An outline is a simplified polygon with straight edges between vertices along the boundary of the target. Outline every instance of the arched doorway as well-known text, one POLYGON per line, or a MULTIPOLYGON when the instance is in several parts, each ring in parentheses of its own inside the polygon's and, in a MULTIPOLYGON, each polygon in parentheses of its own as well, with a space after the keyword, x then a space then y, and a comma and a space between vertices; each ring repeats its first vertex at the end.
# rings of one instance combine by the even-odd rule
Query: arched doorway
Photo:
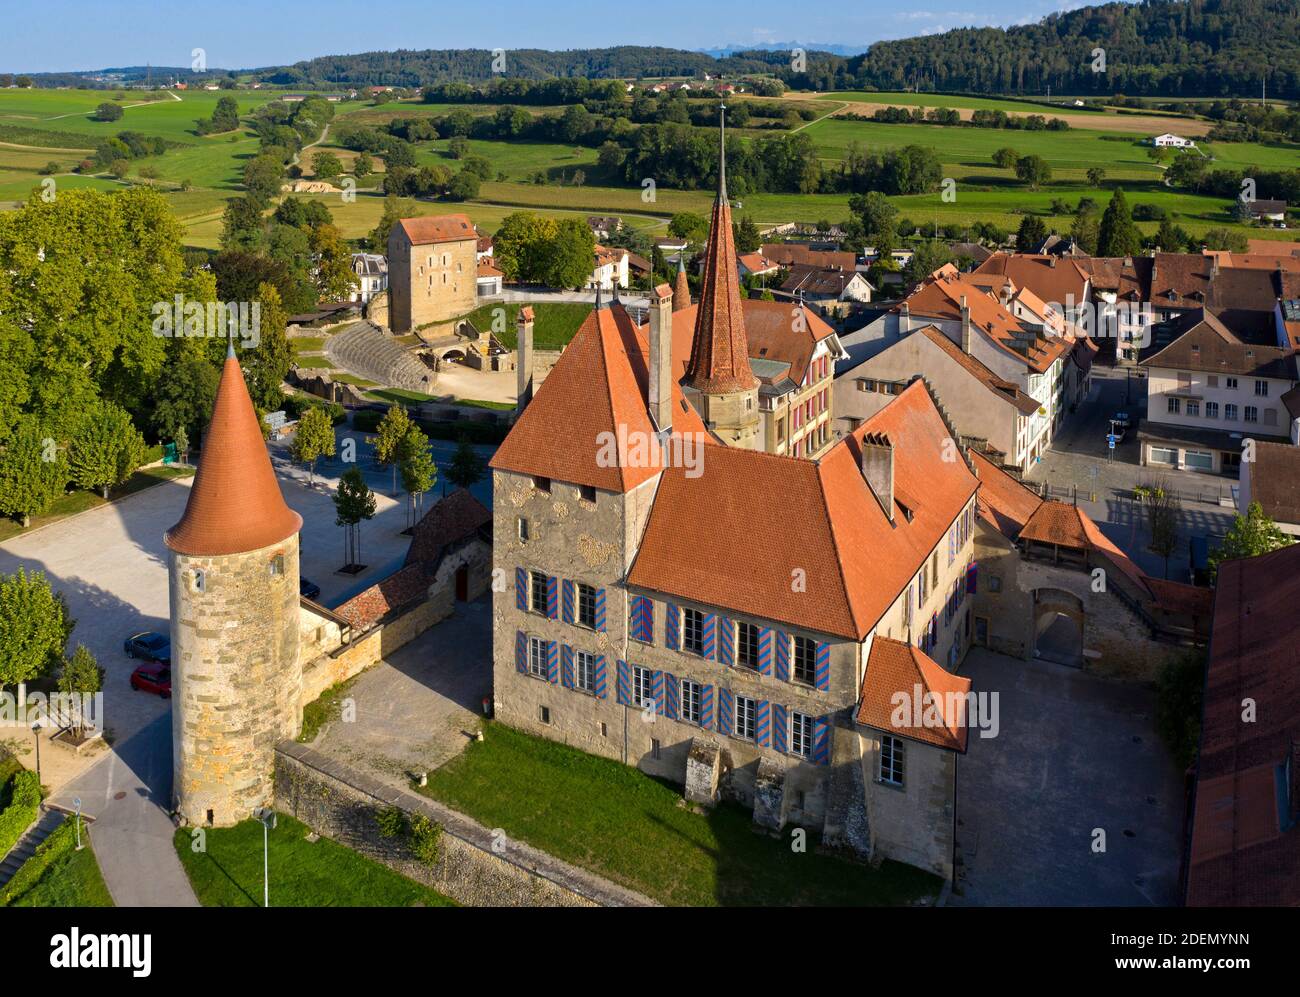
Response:
POLYGON ((1034 591, 1034 657, 1080 668, 1083 663, 1083 637, 1085 617, 1082 599, 1067 591, 1051 588, 1043 588, 1034 591))

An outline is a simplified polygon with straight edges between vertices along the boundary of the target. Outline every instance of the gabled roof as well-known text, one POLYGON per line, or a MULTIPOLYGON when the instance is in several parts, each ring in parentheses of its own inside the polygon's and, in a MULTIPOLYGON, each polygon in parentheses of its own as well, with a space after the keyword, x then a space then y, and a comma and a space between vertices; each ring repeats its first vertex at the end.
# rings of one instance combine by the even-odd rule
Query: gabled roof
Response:
POLYGON ((1014 541, 1043 501, 1038 495, 1001 469, 980 452, 972 450, 970 454, 980 485, 977 497, 977 514, 1006 537, 1014 541))
MULTIPOLYGON (((492 458, 490 467, 618 492, 627 492, 658 474, 658 466, 602 466, 598 460, 605 438, 648 439, 656 434, 648 409, 648 345, 620 302, 591 312, 492 458)), ((673 434, 708 435, 701 419, 674 382, 673 389, 673 434)))
POLYGON ((976 274, 1001 274, 1011 278, 1018 288, 1027 288, 1044 301, 1057 303, 1063 308, 1067 308, 1070 298, 1078 305, 1084 301, 1088 275, 1072 258, 1046 255, 995 253, 976 268, 976 274))
POLYGON ((458 488, 432 506, 415 526, 404 564, 422 563, 430 573, 435 570, 445 548, 469 537, 492 523, 492 513, 465 488, 458 488))
POLYGON ((964 462, 943 460, 948 430, 924 384, 918 380, 816 462, 718 446, 706 448, 701 475, 691 478, 679 467, 664 472, 639 551, 628 577, 629 585, 830 635, 862 640, 911 580, 968 502, 978 483, 964 462), (885 433, 894 447, 895 521, 891 526, 860 470, 861 437, 869 432, 885 433), (806 589, 796 592, 790 581, 796 571, 805 573, 806 589), (736 535, 772 541, 736 544, 736 535))
POLYGON ((477 246, 479 236, 473 224, 466 214, 451 214, 439 216, 426 216, 399 220, 398 224, 412 245, 419 245, 466 240, 475 240, 477 246))
POLYGON ((1286 444, 1256 441, 1255 458, 1249 469, 1251 500, 1259 502, 1265 514, 1278 523, 1300 524, 1300 447, 1286 444))
POLYGON ((1199 307, 1206 301, 1216 264, 1210 257, 1198 254, 1156 253, 1153 259, 1150 282, 1150 299, 1154 307, 1182 309, 1199 307))
POLYGON ((966 714, 967 695, 971 689, 971 679, 949 673, 917 647, 904 642, 877 635, 873 640, 863 679, 856 717, 859 724, 946 749, 963 752, 967 750, 970 717, 966 714), (920 723, 897 726, 894 722, 897 710, 895 697, 901 694, 912 705, 905 712, 909 719, 915 719, 920 723), (933 704, 938 724, 925 724, 926 701, 933 704), (915 702, 917 686, 923 698, 923 702, 915 702))
POLYGON ((1294 545, 1270 553, 1222 562, 1218 569, 1188 856, 1186 903, 1190 906, 1300 906, 1300 740, 1300 645, 1295 638, 1295 608, 1300 602, 1300 546, 1294 545), (1254 722, 1242 723, 1243 700, 1252 700, 1256 707, 1254 722), (1291 783, 1287 786, 1282 768, 1289 755, 1291 783))
POLYGON ((1022 414, 1028 416, 1038 412, 1039 403, 1013 383, 1002 379, 975 357, 962 351, 960 347, 933 325, 928 325, 914 333, 923 336, 943 352, 946 356, 987 388, 998 400, 1011 404, 1022 414))
POLYGON ((266 448, 258 420, 238 361, 231 347, 224 364, 210 422, 204 436, 200 463, 181 519, 165 533, 165 545, 180 554, 199 557, 251 552, 277 544, 300 532, 302 517, 286 505, 266 448))
POLYGON ((821 268, 837 268, 841 270, 852 271, 856 268, 856 255, 851 251, 815 250, 803 243, 764 243, 761 248, 762 256, 782 266, 800 265, 821 268))
POLYGON ((1295 380, 1298 376, 1295 352, 1277 347, 1244 342, 1209 310, 1204 308, 1187 313, 1177 325, 1168 327, 1177 337, 1165 345, 1153 348, 1139 363, 1144 366, 1295 380))

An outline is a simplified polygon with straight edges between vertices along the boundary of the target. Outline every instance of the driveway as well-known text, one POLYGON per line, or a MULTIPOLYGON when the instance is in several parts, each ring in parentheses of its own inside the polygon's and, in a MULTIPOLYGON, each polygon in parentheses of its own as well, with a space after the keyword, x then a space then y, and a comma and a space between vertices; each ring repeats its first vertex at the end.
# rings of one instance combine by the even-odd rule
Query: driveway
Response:
POLYGON ((1025 662, 974 647, 961 667, 977 693, 997 693, 1000 729, 996 738, 973 737, 958 767, 958 872, 952 904, 978 906, 1039 905, 1163 906, 1176 903, 1183 806, 1182 777, 1153 728, 1154 693, 1143 688, 1101 680, 1076 669, 1040 660, 1025 662), (1104 851, 1093 852, 1096 829, 1105 831, 1104 851))
POLYGON ((470 603, 457 603, 453 615, 421 635, 357 679, 347 694, 355 704, 355 720, 332 722, 311 747, 391 785, 409 789, 408 773, 434 770, 461 752, 479 727, 482 699, 492 695, 491 626, 491 594, 470 603))

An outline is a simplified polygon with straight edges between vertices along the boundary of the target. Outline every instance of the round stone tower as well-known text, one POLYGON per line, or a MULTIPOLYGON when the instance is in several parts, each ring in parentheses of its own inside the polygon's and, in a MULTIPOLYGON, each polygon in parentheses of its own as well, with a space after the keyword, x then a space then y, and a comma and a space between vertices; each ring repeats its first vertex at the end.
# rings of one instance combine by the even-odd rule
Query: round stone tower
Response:
POLYGON ((299 531, 303 520, 284 503, 233 346, 226 359, 198 469, 183 517, 164 536, 169 548, 174 804, 181 817, 192 825, 229 825, 250 817, 256 808, 270 805, 273 793, 273 749, 279 739, 296 735, 300 724, 301 666, 299 660, 299 531))

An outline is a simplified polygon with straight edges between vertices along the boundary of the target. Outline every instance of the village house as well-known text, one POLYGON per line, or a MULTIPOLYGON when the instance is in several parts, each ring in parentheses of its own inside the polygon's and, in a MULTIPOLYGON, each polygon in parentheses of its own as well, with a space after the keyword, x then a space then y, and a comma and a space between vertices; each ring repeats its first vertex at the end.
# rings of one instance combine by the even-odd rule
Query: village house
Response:
POLYGON ((1152 145, 1157 148, 1176 148, 1181 149, 1194 148, 1196 144, 1194 140, 1188 139, 1172 133, 1166 133, 1155 136, 1150 140, 1152 145))
POLYGON ((388 240, 390 325, 394 332, 404 333, 429 324, 450 319, 474 309, 477 292, 477 249, 479 236, 469 218, 462 214, 401 219, 394 225, 388 240))
POLYGON ((354 253, 352 257, 352 268, 358 279, 358 283, 349 296, 350 301, 366 304, 377 294, 385 290, 388 285, 388 269, 387 260, 382 254, 354 253))
POLYGON ((1156 340, 1145 352, 1140 364, 1147 371, 1147 418, 1138 434, 1141 445, 1141 462, 1145 466, 1187 469, 1209 473, 1237 474, 1246 440, 1291 443, 1293 421, 1285 398, 1300 381, 1295 350, 1267 343, 1248 342, 1231 332, 1211 310, 1203 308, 1156 330, 1156 340))
POLYGON ((594 252, 594 267, 587 285, 601 288, 603 290, 611 290, 616 287, 626 289, 629 285, 629 267, 628 252, 624 249, 615 247, 611 248, 596 244, 594 252))
POLYGON ((786 279, 779 287, 779 294, 821 306, 832 306, 837 303, 871 303, 873 288, 862 273, 852 269, 847 271, 835 268, 820 268, 795 265, 790 268, 786 279))
POLYGON ((493 457, 494 567, 507 584, 493 595, 494 710, 503 722, 639 768, 682 785, 687 800, 708 806, 725 799, 751 808, 756 828, 775 832, 791 823, 819 830, 826 843, 953 876, 956 775, 968 734, 952 701, 964 699, 970 682, 951 674, 971 641, 967 580, 971 569, 977 481, 967 461, 943 459, 955 434, 924 383, 916 381, 858 430, 813 460, 760 452, 759 382, 750 365, 749 312, 741 307, 723 170, 699 303, 673 311, 675 293, 662 284, 651 295, 650 322, 638 329, 620 302, 594 308, 493 457), (691 350, 682 374, 673 340, 690 315, 691 350), (919 695, 938 695, 938 708, 898 711, 919 695))

